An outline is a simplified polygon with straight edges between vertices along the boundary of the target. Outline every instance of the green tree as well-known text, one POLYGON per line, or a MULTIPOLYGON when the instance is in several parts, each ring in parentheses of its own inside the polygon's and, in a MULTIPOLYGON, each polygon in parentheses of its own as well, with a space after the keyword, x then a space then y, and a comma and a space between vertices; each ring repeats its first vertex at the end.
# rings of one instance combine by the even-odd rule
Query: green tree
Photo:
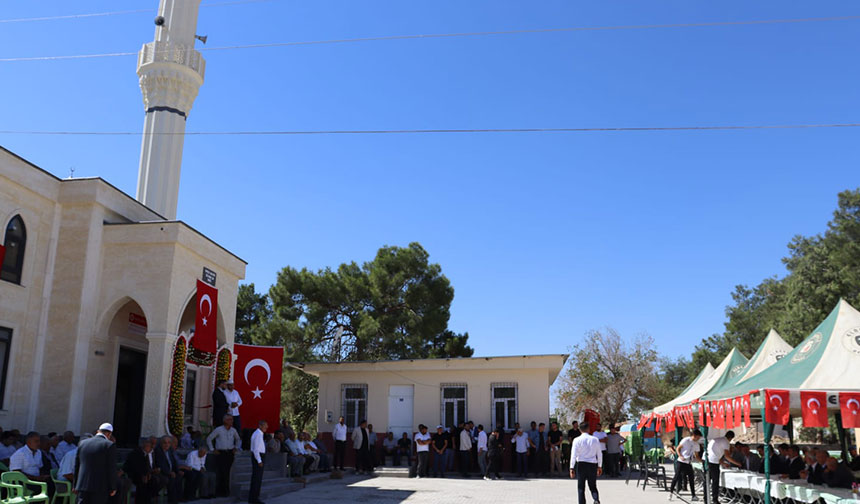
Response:
POLYGON ((254 283, 239 285, 237 300, 237 305, 235 331, 235 340, 237 343, 250 344, 254 342, 255 334, 258 339, 261 337, 260 332, 267 322, 270 320, 272 313, 268 297, 265 293, 256 293, 254 283))
POLYGON ((598 411, 606 422, 615 423, 634 417, 635 413, 651 405, 658 384, 655 367, 659 357, 653 347, 653 339, 647 335, 641 335, 626 342, 613 328, 589 331, 583 343, 573 347, 566 367, 561 376, 558 391, 559 406, 566 418, 578 418, 581 412, 589 408, 598 411))

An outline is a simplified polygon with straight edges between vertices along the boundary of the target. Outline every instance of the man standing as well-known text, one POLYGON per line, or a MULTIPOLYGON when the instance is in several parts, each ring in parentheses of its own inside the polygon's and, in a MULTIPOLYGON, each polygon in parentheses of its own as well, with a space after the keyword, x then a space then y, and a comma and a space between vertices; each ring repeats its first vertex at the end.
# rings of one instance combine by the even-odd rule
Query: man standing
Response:
POLYGON ((444 474, 447 467, 447 458, 450 451, 450 435, 446 432, 441 424, 436 427, 436 433, 432 435, 432 445, 434 453, 434 477, 444 477, 444 474))
MULTIPOLYGON (((603 459, 606 460, 607 458, 607 433, 601 430, 601 424, 595 423, 591 428, 590 432, 592 436, 596 438, 600 443, 603 459)), ((584 427, 581 431, 585 432, 587 431, 584 427)))
POLYGON ((333 430, 333 436, 335 444, 335 454, 334 467, 342 471, 344 470, 344 462, 347 433, 347 427, 345 424, 345 420, 342 415, 333 430))
POLYGON ((516 469, 519 476, 524 478, 527 477, 529 447, 533 448, 534 446, 528 436, 523 432, 521 427, 519 427, 516 434, 512 437, 511 444, 515 445, 516 469))
POLYGON ((207 438, 207 444, 209 449, 216 457, 216 467, 217 489, 216 493, 220 497, 226 497, 230 495, 230 474, 236 451, 240 449, 241 445, 241 440, 237 432, 233 427, 233 420, 232 416, 228 414, 222 418, 222 425, 216 428, 207 438))
POLYGON ((362 419, 352 433, 352 437, 353 447, 355 451, 356 469, 357 474, 362 474, 371 472, 370 461, 370 455, 369 451, 370 447, 367 429, 367 421, 362 419))
POLYGON ((485 479, 490 479, 487 475, 487 465, 488 437, 483 426, 479 424, 477 428, 477 460, 481 476, 485 479))
POLYGON ((724 436, 715 438, 709 441, 707 449, 708 467, 708 475, 711 485, 711 502, 714 504, 719 503, 720 475, 720 465, 726 461, 740 467, 740 464, 731 457, 730 448, 730 442, 734 437, 734 432, 730 430, 724 436))
POLYGON ((563 437, 562 432, 559 430, 557 422, 552 422, 550 430, 548 434, 548 439, 550 458, 550 474, 561 476, 562 472, 561 463, 561 448, 563 437))
POLYGON ((537 476, 538 471, 538 461, 537 448, 539 441, 539 433, 536 422, 532 421, 530 424, 530 429, 527 433, 530 444, 528 452, 528 465, 537 476))
POLYGON ((606 439, 606 454, 608 458, 607 466, 609 470, 609 476, 616 477, 620 476, 620 470, 621 448, 626 441, 618 432, 617 426, 613 424, 610 427, 610 432, 606 439))
POLYGON ((264 461, 266 450, 264 439, 264 435, 267 429, 267 422, 261 419, 258 424, 258 428, 253 432, 250 443, 252 470, 251 482, 248 500, 249 504, 263 504, 259 498, 261 488, 264 469, 264 461))
POLYGON ((103 504, 107 502, 108 498, 116 494, 118 484, 116 446, 109 439, 113 430, 112 424, 104 423, 100 426, 96 436, 82 442, 76 453, 75 471, 76 477, 75 488, 78 504, 103 504))
POLYGON ((697 429, 694 429, 690 436, 684 438, 676 449, 678 470, 674 476, 670 488, 670 496, 677 491, 679 495, 681 489, 687 481, 691 490, 691 500, 694 501, 698 500, 695 492, 695 478, 692 463, 693 459, 701 461, 701 456, 699 455, 700 447, 699 442, 702 437, 702 433, 697 429))
POLYGON ((428 431, 427 425, 419 424, 419 432, 415 435, 417 462, 416 478, 426 477, 428 474, 429 450, 432 441, 428 431))
POLYGON ((465 423, 465 428, 460 432, 459 445, 459 460, 460 470, 462 477, 469 477, 471 457, 472 441, 471 431, 472 427, 472 422, 465 423))
POLYGON ((574 441, 571 449, 570 478, 578 478, 578 504, 586 504, 585 488, 587 483, 595 504, 599 504, 599 495, 596 482, 596 478, 602 474, 603 454, 599 440, 590 433, 588 423, 584 421, 581 425, 581 433, 574 441))
POLYGON ((225 394, 226 392, 226 380, 219 380, 214 389, 212 395, 213 417, 212 423, 214 427, 212 428, 222 425, 224 415, 228 414, 229 405, 225 394))
POLYGON ((539 472, 542 476, 547 476, 550 464, 550 452, 545 423, 541 422, 538 426, 538 441, 536 444, 536 460, 537 466, 534 470, 536 476, 539 472))
POLYGON ((500 473, 502 457, 501 453, 503 444, 502 440, 503 434, 503 430, 497 427, 488 438, 487 443, 487 452, 489 463, 485 477, 489 477, 490 472, 494 474, 493 479, 501 479, 500 473))
POLYGON ((226 385, 225 398, 226 396, 229 406, 228 412, 232 415, 234 426, 241 438, 241 433, 242 429, 239 409, 242 404, 242 400, 238 392, 234 388, 234 384, 233 380, 227 380, 226 385))

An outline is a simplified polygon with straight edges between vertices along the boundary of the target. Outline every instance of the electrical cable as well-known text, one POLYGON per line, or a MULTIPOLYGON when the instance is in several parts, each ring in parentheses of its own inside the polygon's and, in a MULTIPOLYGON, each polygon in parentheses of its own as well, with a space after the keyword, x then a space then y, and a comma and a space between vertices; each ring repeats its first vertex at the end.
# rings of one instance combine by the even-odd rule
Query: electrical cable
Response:
MULTIPOLYGON (((755 25, 860 20, 860 16, 839 16, 831 17, 737 21, 667 24, 629 25, 584 27, 549 28, 470 32, 439 33, 433 34, 399 35, 304 41, 249 44, 198 48, 201 52, 298 46, 380 41, 465 37, 524 34, 557 33, 589 31, 678 28, 755 25)), ((113 53, 0 58, 0 62, 49 61, 99 58, 137 55, 137 52, 111 52, 113 53)))

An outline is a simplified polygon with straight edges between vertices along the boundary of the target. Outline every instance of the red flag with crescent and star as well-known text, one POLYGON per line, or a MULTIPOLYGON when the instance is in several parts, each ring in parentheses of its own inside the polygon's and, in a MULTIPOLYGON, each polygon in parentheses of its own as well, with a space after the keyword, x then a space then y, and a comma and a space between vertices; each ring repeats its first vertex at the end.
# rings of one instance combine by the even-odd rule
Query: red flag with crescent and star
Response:
POLYGON ((729 429, 734 428, 734 415, 732 407, 733 405, 733 400, 728 398, 725 402, 725 419, 724 428, 729 429))
POLYGON ((802 418, 804 427, 821 427, 825 428, 829 426, 826 402, 826 393, 815 391, 801 391, 800 393, 802 418))
POLYGON ((705 414, 705 403, 699 402, 698 403, 698 423, 701 427, 706 425, 705 414))
POLYGON ((735 426, 739 428, 742 424, 742 413, 743 403, 741 397, 736 397, 733 402, 733 407, 735 418, 735 426))
POLYGON ((765 420, 769 423, 777 425, 788 425, 790 415, 789 394, 789 390, 771 389, 765 389, 765 399, 766 409, 765 420))
POLYGON ((196 304, 196 312, 194 334, 190 341, 191 348, 187 360, 196 364, 210 365, 214 359, 217 348, 217 312, 218 292, 216 288, 197 279, 196 304))
POLYGON ((860 428, 860 392, 838 392, 842 421, 843 428, 860 428))
POLYGON ((235 344, 234 349, 235 358, 234 379, 234 387, 242 399, 242 404, 239 411, 243 428, 256 428, 259 421, 265 420, 272 431, 279 425, 284 348, 280 346, 276 347, 235 344))
POLYGON ((743 405, 744 425, 749 428, 751 425, 751 407, 750 394, 745 394, 742 398, 743 405))

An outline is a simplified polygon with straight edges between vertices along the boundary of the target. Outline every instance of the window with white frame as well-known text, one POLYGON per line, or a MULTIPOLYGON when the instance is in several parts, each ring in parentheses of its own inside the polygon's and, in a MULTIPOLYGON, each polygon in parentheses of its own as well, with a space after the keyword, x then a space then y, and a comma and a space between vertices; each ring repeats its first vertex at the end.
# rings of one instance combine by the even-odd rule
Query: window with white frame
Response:
POLYGON ((467 416, 467 384, 455 384, 441 384, 441 424, 446 427, 453 427, 466 420, 467 416))
POLYGON ((367 409, 367 384, 342 384, 342 415, 348 428, 352 429, 359 425, 360 420, 366 419, 367 409))
POLYGON ((491 385, 492 393, 492 408, 491 413, 493 426, 502 425, 503 429, 513 429, 515 424, 518 420, 518 391, 516 383, 494 383, 491 385))

